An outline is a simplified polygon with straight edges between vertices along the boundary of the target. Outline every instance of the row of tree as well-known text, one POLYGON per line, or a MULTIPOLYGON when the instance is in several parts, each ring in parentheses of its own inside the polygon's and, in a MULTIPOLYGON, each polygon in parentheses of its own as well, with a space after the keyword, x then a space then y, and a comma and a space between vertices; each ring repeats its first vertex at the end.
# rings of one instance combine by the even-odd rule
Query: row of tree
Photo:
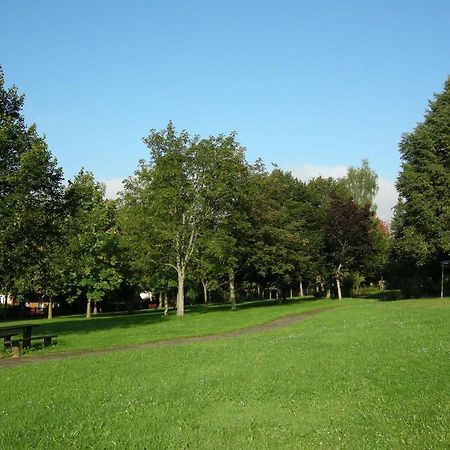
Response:
POLYGON ((135 174, 126 180, 123 192, 118 200, 105 200, 104 188, 91 173, 82 171, 65 185, 61 170, 34 126, 26 126, 22 114, 23 98, 14 86, 7 89, 0 70, 0 292, 10 293, 20 300, 39 293, 48 300, 50 318, 52 301, 85 302, 88 317, 102 299, 113 293, 151 291, 167 303, 175 291, 177 315, 184 315, 185 293, 202 292, 205 304, 212 298, 226 295, 235 310, 237 293, 255 298, 262 298, 265 290, 275 292, 281 301, 294 290, 301 295, 307 290, 318 295, 333 295, 340 299, 344 290, 356 289, 363 283, 382 283, 384 278, 400 286, 417 286, 417 290, 434 290, 438 261, 449 254, 449 222, 450 85, 432 102, 424 123, 402 140, 401 149, 404 164, 397 184, 401 197, 396 211, 392 238, 386 225, 377 218, 373 200, 377 190, 377 177, 365 160, 360 168, 351 168, 343 179, 317 178, 305 184, 276 166, 269 172, 260 161, 250 165, 234 134, 203 138, 176 131, 171 122, 163 131, 152 130, 144 141, 149 150, 149 160, 140 162, 135 174), (414 284, 405 280, 405 273, 414 277, 414 284))
POLYGON ((374 213, 373 198, 376 192, 376 176, 365 161, 360 169, 351 168, 345 178, 339 180, 318 178, 306 184, 276 167, 269 173, 260 161, 250 165, 245 159, 243 148, 237 143, 234 134, 207 138, 191 137, 185 130, 178 135, 170 122, 165 130, 152 130, 145 140, 150 150, 150 161, 141 161, 139 169, 128 179, 118 206, 118 223, 125 253, 129 255, 129 275, 136 285, 164 292, 171 287, 176 273, 177 291, 177 314, 183 315, 185 281, 203 286, 205 303, 212 287, 227 285, 231 307, 235 308, 236 281, 250 289, 275 288, 280 298, 285 298, 293 284, 303 290, 304 284, 320 291, 331 292, 332 288, 340 299, 342 279, 363 278, 371 281, 381 276, 386 256, 388 233, 374 213))

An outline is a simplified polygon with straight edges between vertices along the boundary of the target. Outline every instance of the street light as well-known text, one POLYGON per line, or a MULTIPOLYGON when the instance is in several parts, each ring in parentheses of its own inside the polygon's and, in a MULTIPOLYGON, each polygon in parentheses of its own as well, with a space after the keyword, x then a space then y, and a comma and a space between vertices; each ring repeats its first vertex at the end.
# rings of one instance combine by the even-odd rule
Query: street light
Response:
POLYGON ((450 267, 450 260, 443 260, 441 263, 441 298, 445 297, 444 296, 444 267, 450 267))

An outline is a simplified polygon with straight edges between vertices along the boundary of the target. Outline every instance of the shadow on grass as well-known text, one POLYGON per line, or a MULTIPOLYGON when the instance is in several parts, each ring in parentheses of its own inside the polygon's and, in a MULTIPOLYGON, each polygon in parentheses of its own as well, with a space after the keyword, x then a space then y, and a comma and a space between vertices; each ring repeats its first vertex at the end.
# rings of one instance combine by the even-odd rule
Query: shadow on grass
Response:
POLYGON ((372 299, 382 301, 392 301, 403 300, 404 298, 400 290, 386 290, 382 291, 377 291, 364 294, 360 295, 355 295, 354 297, 356 298, 367 299, 372 299))
MULTIPOLYGON (((90 319, 86 319, 82 316, 58 316, 52 321, 40 320, 35 324, 40 326, 32 333, 41 334, 58 334, 61 336, 74 333, 81 334, 87 334, 91 332, 105 331, 113 329, 122 329, 126 328, 144 326, 174 319, 175 313, 175 309, 171 307, 168 318, 164 316, 162 310, 142 310, 131 313, 118 312, 112 313, 101 313, 95 316, 90 319)), ((237 304, 237 309, 240 310, 246 309, 288 305, 315 301, 318 299, 311 297, 305 297, 303 298, 293 298, 280 303, 276 300, 245 301, 237 304)), ((207 306, 203 305, 187 305, 185 308, 186 315, 193 315, 227 311, 231 312, 229 303, 215 303, 207 306)))
POLYGON ((157 323, 165 319, 163 315, 157 311, 138 311, 132 314, 126 313, 118 314, 102 313, 95 316, 90 319, 86 319, 81 316, 57 317, 55 321, 43 321, 39 323, 39 327, 35 332, 41 334, 59 334, 61 335, 73 333, 86 334, 94 331, 98 331, 133 327, 141 325, 146 325, 150 323, 157 323))
MULTIPOLYGON (((311 297, 293 297, 295 298, 290 298, 280 303, 279 301, 272 299, 261 300, 245 301, 237 303, 237 309, 240 310, 245 309, 266 307, 277 306, 281 306, 295 304, 301 304, 307 302, 311 302, 319 300, 319 298, 311 297)), ((212 303, 207 306, 203 305, 196 305, 188 306, 184 309, 188 312, 198 313, 201 314, 214 312, 219 311, 228 311, 232 309, 229 302, 224 303, 212 303)))

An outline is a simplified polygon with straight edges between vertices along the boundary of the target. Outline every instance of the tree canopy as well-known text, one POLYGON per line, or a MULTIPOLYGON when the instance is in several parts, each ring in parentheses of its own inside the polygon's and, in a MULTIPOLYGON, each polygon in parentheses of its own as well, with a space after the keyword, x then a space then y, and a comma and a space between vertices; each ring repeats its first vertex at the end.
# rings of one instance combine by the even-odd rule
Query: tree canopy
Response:
POLYGON ((63 200, 62 171, 48 149, 44 139, 37 134, 35 125, 27 126, 22 115, 24 97, 18 94, 16 86, 5 89, 3 72, 0 67, 0 289, 4 292, 10 292, 22 299, 28 292, 48 290, 51 283, 47 263, 47 256, 58 243, 59 235, 59 226, 63 219, 63 200))
POLYGON ((400 197, 394 222, 395 239, 393 253, 396 266, 404 287, 408 290, 415 290, 411 294, 426 291, 431 292, 437 288, 441 261, 448 258, 450 254, 450 77, 446 82, 442 92, 435 95, 426 112, 424 120, 411 132, 404 135, 400 145, 402 165, 397 182, 397 187, 400 197))

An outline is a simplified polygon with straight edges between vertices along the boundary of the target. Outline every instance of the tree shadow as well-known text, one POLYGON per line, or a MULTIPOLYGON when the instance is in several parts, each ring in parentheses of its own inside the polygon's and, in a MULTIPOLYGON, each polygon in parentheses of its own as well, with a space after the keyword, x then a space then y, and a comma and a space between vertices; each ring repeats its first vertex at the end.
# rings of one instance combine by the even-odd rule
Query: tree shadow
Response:
MULTIPOLYGON (((319 298, 313 297, 292 297, 280 303, 278 300, 274 299, 243 301, 237 303, 237 309, 240 310, 245 309, 278 306, 285 306, 295 304, 300 304, 319 300, 319 298)), ((186 311, 200 314, 209 313, 217 311, 231 311, 231 306, 229 302, 224 302, 222 303, 211 303, 207 306, 203 305, 192 305, 185 307, 186 311)))
MULTIPOLYGON (((164 316, 162 310, 138 310, 131 313, 123 312, 116 312, 100 313, 94 316, 90 319, 85 319, 82 315, 64 316, 56 316, 53 320, 37 319, 18 321, 14 321, 15 324, 34 322, 37 328, 33 330, 33 335, 50 334, 57 334, 61 337, 68 334, 88 334, 92 332, 96 332, 107 331, 113 329, 124 329, 134 327, 145 326, 175 319, 176 312, 175 308, 170 308, 168 316, 164 316)), ((302 298, 291 298, 280 303, 276 300, 268 300, 244 301, 237 304, 237 310, 256 308, 263 308, 275 306, 284 306, 316 301, 319 299, 312 297, 304 297, 302 298)), ((214 303, 207 306, 203 305, 187 305, 185 308, 186 315, 194 315, 225 311, 231 311, 230 303, 214 303)))
POLYGON ((37 330, 33 330, 33 334, 57 334, 61 335, 74 333, 81 334, 87 334, 91 332, 96 332, 104 330, 127 328, 161 322, 165 319, 161 311, 137 311, 134 313, 101 313, 92 317, 91 319, 84 319, 83 316, 58 316, 52 321, 40 320, 36 322, 37 330))
POLYGON ((372 299, 380 301, 394 301, 403 300, 405 299, 400 290, 384 290, 382 291, 372 292, 367 294, 359 295, 355 296, 355 298, 368 299, 372 299))

